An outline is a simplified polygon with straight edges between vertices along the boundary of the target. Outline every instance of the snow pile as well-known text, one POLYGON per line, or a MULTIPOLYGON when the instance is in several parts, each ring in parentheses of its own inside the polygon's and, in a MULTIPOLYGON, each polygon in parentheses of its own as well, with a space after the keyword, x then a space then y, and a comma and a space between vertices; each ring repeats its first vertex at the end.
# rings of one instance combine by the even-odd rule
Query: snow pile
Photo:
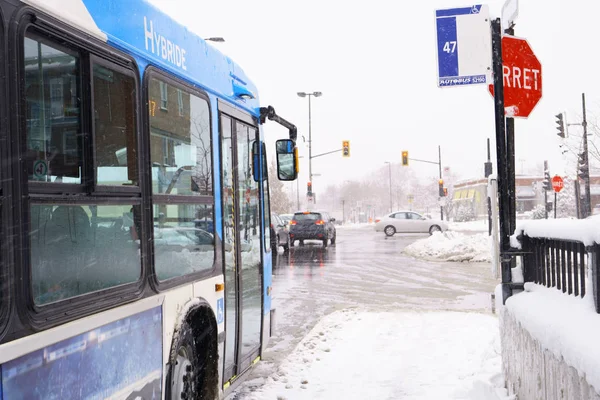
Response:
POLYGON ((427 238, 415 241, 404 249, 404 253, 414 257, 434 261, 456 261, 487 262, 491 262, 491 237, 486 233, 482 233, 471 235, 466 235, 459 232, 447 231, 443 233, 437 232, 427 238))
POLYGON ((582 220, 572 219, 557 219, 539 220, 517 221, 517 226, 513 237, 520 234, 522 230, 527 235, 531 237, 544 237, 556 239, 572 240, 582 242, 587 246, 596 243, 600 243, 600 229, 598 225, 598 219, 592 218, 582 220))
POLYGON ((449 222, 449 229, 453 231, 482 232, 488 232, 489 228, 489 223, 487 219, 483 220, 478 220, 462 222, 449 222))
POLYGON ((495 316, 472 313, 450 312, 371 312, 352 310, 341 310, 322 319, 281 365, 279 369, 268 378, 263 386, 254 390, 247 398, 258 400, 327 399, 415 399, 511 400, 503 386, 504 381, 501 372, 501 363, 498 322, 495 316))
POLYGON ((506 303, 506 308, 529 333, 541 344, 542 348, 549 349, 559 360, 562 356, 566 363, 576 369, 581 376, 585 376, 589 384, 600 389, 600 346, 598 346, 598 332, 600 332, 600 315, 596 313, 591 297, 591 291, 587 290, 588 295, 583 298, 565 294, 554 288, 548 288, 531 283, 525 283, 525 292, 510 297, 506 303))

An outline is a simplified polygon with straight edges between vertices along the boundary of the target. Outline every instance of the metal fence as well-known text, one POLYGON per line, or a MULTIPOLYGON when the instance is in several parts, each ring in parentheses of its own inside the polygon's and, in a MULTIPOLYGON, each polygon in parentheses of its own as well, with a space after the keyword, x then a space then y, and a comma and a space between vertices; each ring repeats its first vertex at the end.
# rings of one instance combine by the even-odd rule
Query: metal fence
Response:
POLYGON ((522 247, 523 275, 525 282, 532 282, 549 287, 553 287, 567 294, 582 297, 586 295, 587 268, 591 268, 593 294, 596 312, 600 314, 600 300, 598 294, 600 286, 600 277, 598 273, 599 266, 600 244, 586 246, 580 241, 546 238, 532 237, 522 234, 518 237, 522 247))

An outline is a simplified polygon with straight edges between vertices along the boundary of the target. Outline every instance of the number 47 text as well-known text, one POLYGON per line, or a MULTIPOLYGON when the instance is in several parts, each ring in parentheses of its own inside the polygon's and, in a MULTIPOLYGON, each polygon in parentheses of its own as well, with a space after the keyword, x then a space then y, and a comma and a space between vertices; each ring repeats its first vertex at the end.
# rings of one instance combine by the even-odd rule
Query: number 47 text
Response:
POLYGON ((443 51, 449 53, 454 53, 456 49, 457 42, 455 41, 446 41, 443 47, 443 51))

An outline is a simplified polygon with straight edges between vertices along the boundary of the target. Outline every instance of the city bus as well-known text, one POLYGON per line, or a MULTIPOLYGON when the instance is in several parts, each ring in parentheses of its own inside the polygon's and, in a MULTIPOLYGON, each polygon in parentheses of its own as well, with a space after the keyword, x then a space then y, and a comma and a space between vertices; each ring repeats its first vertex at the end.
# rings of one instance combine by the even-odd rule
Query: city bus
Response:
POLYGON ((277 114, 272 106, 260 107, 256 87, 237 64, 144 0, 0 0, 0 186, 0 399, 212 399, 226 397, 259 360, 273 332, 272 285, 272 254, 278 249, 270 249, 269 179, 296 180, 297 172, 296 127, 277 114), (282 125, 287 138, 276 140, 277 177, 267 177, 263 124, 270 120, 282 125))

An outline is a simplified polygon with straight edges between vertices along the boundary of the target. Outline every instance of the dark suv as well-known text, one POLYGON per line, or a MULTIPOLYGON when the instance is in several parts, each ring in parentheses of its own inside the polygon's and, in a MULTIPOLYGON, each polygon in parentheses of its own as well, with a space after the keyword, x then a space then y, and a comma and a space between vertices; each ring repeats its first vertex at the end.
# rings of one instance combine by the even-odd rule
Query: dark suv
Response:
POLYGON ((296 240, 300 241, 300 245, 304 245, 304 240, 321 240, 325 248, 329 239, 331 244, 335 244, 336 238, 336 229, 334 225, 335 219, 330 217, 327 212, 308 212, 296 212, 290 222, 290 230, 289 234, 290 238, 290 246, 293 247, 296 240))

